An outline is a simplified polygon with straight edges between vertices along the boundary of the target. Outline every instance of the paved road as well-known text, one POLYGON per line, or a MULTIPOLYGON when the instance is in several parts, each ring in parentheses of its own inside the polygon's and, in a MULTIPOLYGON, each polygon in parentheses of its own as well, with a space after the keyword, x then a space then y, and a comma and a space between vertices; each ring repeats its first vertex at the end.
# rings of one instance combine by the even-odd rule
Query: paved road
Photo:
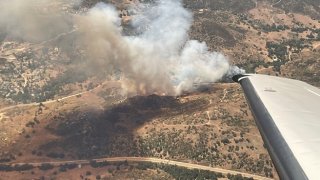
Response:
MULTIPOLYGON (((118 162, 122 161, 135 162, 144 162, 161 163, 170 165, 174 165, 187 168, 190 169, 197 169, 206 170, 210 171, 225 174, 229 174, 227 173, 234 175, 240 174, 244 177, 253 178, 259 180, 272 180, 272 179, 252 174, 240 172, 237 171, 224 169, 195 164, 170 160, 169 160, 154 158, 134 157, 114 157, 110 158, 106 158, 92 159, 98 162, 106 161, 111 162, 118 162)), ((72 163, 81 164, 89 164, 91 160, 73 160, 71 161, 56 161, 28 163, 29 164, 35 166, 39 166, 44 163, 47 163, 52 165, 57 166, 64 164, 72 163)), ((10 165, 25 164, 25 163, 7 163, 5 164, 10 165)))

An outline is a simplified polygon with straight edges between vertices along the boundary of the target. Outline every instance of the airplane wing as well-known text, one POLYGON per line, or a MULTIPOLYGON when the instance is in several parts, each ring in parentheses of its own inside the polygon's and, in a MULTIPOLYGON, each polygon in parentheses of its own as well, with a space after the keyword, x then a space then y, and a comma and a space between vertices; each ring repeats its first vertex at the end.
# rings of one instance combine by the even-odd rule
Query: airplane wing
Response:
POLYGON ((301 81, 273 76, 253 74, 246 74, 233 76, 233 80, 240 83, 243 89, 248 102, 255 118, 259 130, 280 177, 282 179, 294 180, 313 179, 320 179, 320 89, 301 81))

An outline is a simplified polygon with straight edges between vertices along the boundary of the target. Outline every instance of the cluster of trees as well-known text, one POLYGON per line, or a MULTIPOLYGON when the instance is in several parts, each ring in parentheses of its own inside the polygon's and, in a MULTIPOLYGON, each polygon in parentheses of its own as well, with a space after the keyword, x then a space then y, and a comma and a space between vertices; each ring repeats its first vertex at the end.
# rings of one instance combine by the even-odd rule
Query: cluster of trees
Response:
POLYGON ((270 57, 274 56, 274 55, 282 60, 285 60, 288 54, 287 47, 285 44, 281 44, 272 42, 268 42, 267 41, 266 46, 268 50, 268 53, 270 57))
POLYGON ((242 127, 240 128, 246 129, 247 126, 248 128, 248 121, 247 121, 241 118, 243 117, 240 116, 227 116, 223 121, 223 123, 225 123, 229 126, 242 127))
POLYGON ((287 41, 286 41, 282 44, 290 46, 290 48, 295 48, 299 50, 299 51, 303 49, 304 48, 306 48, 310 46, 308 45, 304 42, 304 39, 292 39, 287 41))
POLYGON ((34 168, 34 166, 29 164, 18 164, 13 166, 11 165, 0 165, 0 171, 25 171, 30 170, 34 168))
POLYGON ((316 34, 317 34, 316 40, 320 40, 320 29, 314 29, 312 32, 316 34))
MULTIPOLYGON (((222 173, 218 173, 210 171, 205 170, 193 169, 188 169, 183 167, 179 167, 174 165, 160 164, 151 163, 147 162, 140 162, 136 167, 136 168, 141 170, 154 169, 160 169, 171 175, 174 179, 201 179, 216 180, 219 178, 225 178, 225 177, 222 173)), ((239 174, 237 175, 233 175, 229 174, 228 173, 227 178, 231 180, 250 180, 253 178, 246 178, 239 174)))
POLYGON ((11 154, 4 154, 6 155, 2 155, 0 158, 0 163, 10 162, 10 161, 15 159, 15 156, 11 154))
POLYGON ((43 165, 42 163, 40 167, 39 165, 39 169, 45 171, 45 170, 49 170, 54 168, 54 166, 48 163, 43 163, 43 165))
POLYGON ((36 124, 40 124, 40 122, 35 116, 34 119, 26 123, 25 126, 28 127, 33 128, 36 124))
POLYGON ((51 152, 47 154, 46 155, 46 156, 57 159, 63 159, 65 157, 64 153, 61 153, 51 152))
POLYGON ((292 32, 301 33, 308 30, 308 28, 306 27, 295 27, 291 28, 291 30, 292 32))
POLYGON ((259 67, 261 65, 265 67, 269 67, 268 66, 264 61, 258 60, 249 60, 247 61, 243 64, 239 65, 244 68, 247 73, 253 73, 255 72, 255 68, 259 67))
MULTIPOLYGON (((129 166, 128 161, 113 162, 103 161, 99 162, 95 160, 91 160, 90 162, 90 166, 94 168, 100 168, 112 165, 112 166, 116 166, 116 169, 119 170, 120 170, 120 167, 123 166, 129 166)), ((112 170, 110 169, 107 170, 110 172, 112 172, 112 170)))
MULTIPOLYGON (((48 82, 45 86, 41 87, 40 87, 36 85, 32 87, 31 88, 28 84, 26 87, 23 87, 23 91, 24 92, 20 91, 16 94, 13 94, 10 96, 14 101, 19 102, 27 103, 30 102, 41 102, 45 101, 49 99, 53 99, 55 95, 60 93, 63 90, 62 87, 67 84, 70 84, 78 82, 83 82, 93 75, 85 71, 82 71, 74 69, 70 69, 60 75, 56 78, 48 82), (30 95, 34 93, 34 96, 30 95)), ((93 84, 91 82, 87 88, 88 90, 93 88, 93 84)))
POLYGON ((258 172, 262 174, 262 173, 267 177, 273 177, 272 169, 273 165, 272 166, 271 160, 267 160, 267 156, 261 154, 260 153, 258 161, 257 159, 250 158, 250 156, 249 154, 244 152, 245 153, 239 153, 237 163, 233 164, 233 168, 242 168, 246 170, 247 171, 256 173, 258 172))
POLYGON ((93 160, 91 161, 90 162, 91 167, 96 168, 104 167, 110 165, 110 163, 106 161, 96 162, 98 161, 93 160))
POLYGON ((89 73, 85 71, 81 71, 74 69, 69 69, 61 75, 51 81, 42 88, 42 91, 39 95, 38 93, 37 102, 47 101, 45 100, 49 99, 53 99, 55 95, 60 93, 62 89, 62 87, 66 84, 70 84, 78 82, 82 82, 86 80, 87 80, 90 75, 89 73))
POLYGON ((261 25, 262 30, 265 32, 276 32, 274 31, 278 32, 283 31, 291 28, 288 27, 290 26, 284 25, 277 25, 273 23, 272 25, 267 24, 265 25, 261 25))
MULTIPOLYGON (((254 28, 262 30, 264 32, 278 32, 288 30, 290 29, 293 32, 298 33, 302 33, 306 31, 312 31, 306 36, 309 40, 310 39, 320 40, 320 29, 317 29, 315 25, 313 28, 307 27, 306 28, 303 24, 299 24, 298 22, 298 26, 295 26, 291 28, 289 26, 285 25, 278 25, 274 23, 271 25, 262 23, 262 22, 252 20, 248 20, 248 18, 247 17, 242 15, 243 16, 239 16, 240 20, 241 20, 248 23, 249 24, 251 24, 254 28)), ((258 34, 261 35, 261 31, 259 31, 258 34)))
MULTIPOLYGON (((35 168, 36 167, 30 164, 20 164, 18 165, 0 165, 0 171, 25 171, 30 170, 35 168)), ((59 171, 62 172, 66 172, 68 170, 76 168, 78 165, 75 163, 67 163, 59 166, 59 171)), ((38 168, 43 171, 49 170, 54 168, 54 165, 53 165, 49 163, 42 163, 38 168)))
MULTIPOLYGON (((232 140, 233 138, 235 143, 243 142, 247 144, 246 149, 254 151, 256 148, 252 146, 249 140, 245 141, 243 134, 245 133, 240 133, 240 136, 236 139, 235 139, 238 135, 237 133, 228 131, 221 131, 221 139, 217 139, 214 135, 210 136, 205 133, 200 133, 188 132, 190 133, 199 135, 199 139, 195 140, 195 142, 187 139, 180 139, 186 135, 178 131, 171 133, 163 132, 159 132, 154 134, 150 134, 150 137, 146 138, 139 138, 138 142, 140 155, 143 156, 149 156, 162 157, 166 154, 170 154, 170 158, 189 159, 199 162, 208 162, 213 165, 223 166, 227 164, 232 164, 237 169, 246 169, 250 166, 256 166, 256 162, 254 158, 250 156, 241 156, 245 147, 246 146, 234 145, 232 140), (213 142, 211 147, 208 147, 208 143, 211 141, 213 142), (249 164, 250 161, 254 164, 249 164), (242 160, 238 160, 239 157, 242 160)), ((264 174, 264 168, 256 168, 254 169, 248 169, 248 171, 264 174)), ((270 165, 264 163, 263 165, 269 168, 270 165)), ((268 160, 266 158, 261 161, 268 160)))
POLYGON ((75 163, 68 163, 60 165, 59 170, 61 172, 66 172, 68 170, 76 168, 78 165, 75 163))
POLYGON ((312 31, 307 35, 307 38, 312 39, 314 39, 319 40, 320 38, 320 29, 316 29, 314 26, 314 28, 302 27, 295 27, 291 28, 292 33, 293 32, 300 33, 310 30, 308 31, 312 31))
POLYGON ((269 57, 277 56, 276 57, 280 59, 266 64, 274 67, 276 71, 280 71, 280 66, 284 64, 288 61, 288 47, 294 51, 292 52, 299 53, 304 48, 308 48, 309 46, 309 45, 304 43, 305 40, 303 39, 293 39, 280 43, 268 42, 267 41, 266 46, 268 49, 269 57))

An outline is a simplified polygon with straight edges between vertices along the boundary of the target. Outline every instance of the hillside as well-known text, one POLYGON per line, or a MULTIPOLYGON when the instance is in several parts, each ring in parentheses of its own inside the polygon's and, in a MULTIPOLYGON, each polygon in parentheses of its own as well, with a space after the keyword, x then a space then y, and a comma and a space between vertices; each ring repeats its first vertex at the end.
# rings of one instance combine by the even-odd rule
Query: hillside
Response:
POLYGON ((1 144, 2 154, 2 161, 19 162, 47 162, 59 160, 68 160, 87 159, 103 157, 121 157, 125 156, 138 157, 154 157, 194 163, 270 176, 274 176, 273 166, 257 130, 250 112, 238 85, 234 84, 217 84, 201 92, 189 94, 176 98, 168 96, 138 96, 126 99, 119 94, 119 88, 116 83, 106 83, 100 87, 80 96, 41 105, 8 110, 2 120, 3 126, 1 139, 6 140, 1 144))
MULTIPOLYGON (((178 95, 166 94, 164 90, 169 90, 160 74, 173 74, 175 69, 174 64, 152 60, 174 59, 177 55, 161 57, 165 45, 170 46, 173 42, 154 47, 142 46, 138 49, 124 43, 142 35, 157 12, 152 7, 158 1, 112 0, 103 2, 113 4, 112 8, 100 7, 118 13, 102 17, 120 17, 119 22, 111 18, 112 25, 107 23, 102 26, 104 18, 96 18, 97 23, 85 24, 92 17, 101 17, 92 9, 99 0, 85 0, 76 4, 63 0, 49 2, 43 7, 39 5, 41 16, 40 21, 47 18, 47 13, 51 11, 59 15, 48 18, 57 24, 53 27, 47 28, 47 21, 42 25, 49 33, 40 33, 36 36, 17 36, 22 32, 28 32, 31 27, 19 29, 25 23, 19 20, 19 24, 9 23, 10 31, 1 26, 5 18, 0 18, 0 179, 63 179, 67 178, 76 179, 185 179, 186 177, 220 179, 246 179, 241 175, 224 174, 219 172, 191 169, 148 161, 136 162, 106 162, 103 158, 139 157, 143 159, 154 158, 200 165, 254 175, 277 179, 277 174, 261 138, 240 86, 223 78, 217 78, 218 82, 203 81, 199 83, 191 82, 191 91, 183 91, 178 95), (142 68, 130 63, 127 51, 131 51, 135 60, 142 64, 142 68), (141 11, 147 11, 151 19, 133 19, 141 11), (163 89, 150 93, 149 88, 159 87, 159 83, 163 89), (72 19, 76 21, 76 26, 69 25, 72 19), (142 72, 142 78, 132 71, 142 72), (154 75, 160 69, 167 70, 154 75), (38 166, 27 163, 41 163, 38 166), (86 30, 96 30, 91 34, 86 30), (145 22, 146 27, 138 23, 145 22), (146 5, 140 8, 139 3, 146 5), (130 89, 137 90, 133 94, 130 89), (144 81, 148 83, 136 84, 144 81), (51 163, 62 162, 57 165, 51 163)), ((192 56, 194 51, 188 51, 180 60, 189 55, 195 62, 204 57, 212 56, 242 68, 248 73, 259 73, 280 76, 302 80, 313 85, 320 87, 320 39, 319 2, 315 0, 282 0, 278 1, 256 0, 184 0, 182 5, 192 13, 192 17, 180 9, 182 16, 191 22, 188 39, 181 41, 196 40, 206 43, 208 47, 201 45, 196 51, 205 52, 203 56, 192 56)), ((161 32, 166 30, 167 21, 156 27, 158 35, 145 34, 154 42, 161 42, 161 32)), ((188 29, 188 25, 180 24, 176 28, 188 29)), ((134 45, 141 43, 141 39, 135 39, 134 45)), ((178 51, 184 48, 178 43, 177 47, 178 51)), ((192 70, 182 75, 193 75, 192 70)), ((174 35, 179 38, 183 31, 174 35)), ((175 42, 175 37, 167 36, 175 42)), ((181 69, 191 68, 187 66, 181 69)))

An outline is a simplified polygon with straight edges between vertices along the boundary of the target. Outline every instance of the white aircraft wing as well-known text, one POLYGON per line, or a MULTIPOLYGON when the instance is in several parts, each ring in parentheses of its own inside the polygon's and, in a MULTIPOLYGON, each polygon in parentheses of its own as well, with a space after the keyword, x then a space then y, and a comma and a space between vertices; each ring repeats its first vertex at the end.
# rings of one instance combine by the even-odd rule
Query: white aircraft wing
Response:
POLYGON ((264 75, 252 74, 233 76, 233 80, 240 83, 243 89, 248 102, 253 113, 258 127, 267 148, 281 179, 295 180, 312 179, 320 179, 320 89, 301 81, 290 79, 264 75))

